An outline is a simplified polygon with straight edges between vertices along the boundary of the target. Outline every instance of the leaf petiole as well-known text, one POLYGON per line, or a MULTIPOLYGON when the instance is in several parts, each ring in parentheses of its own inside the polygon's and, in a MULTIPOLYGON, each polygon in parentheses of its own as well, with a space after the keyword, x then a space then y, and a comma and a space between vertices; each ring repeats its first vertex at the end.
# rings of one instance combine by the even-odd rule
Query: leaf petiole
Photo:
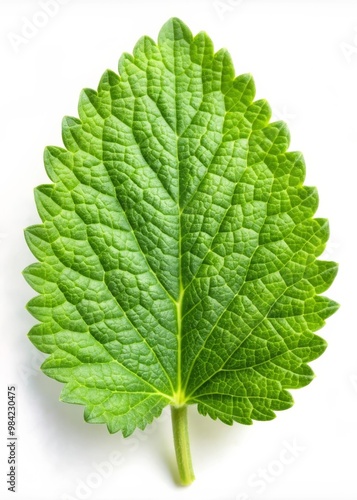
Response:
POLYGON ((171 413, 174 442, 176 457, 181 485, 189 485, 193 482, 195 478, 192 465, 188 430, 187 409, 187 405, 176 407, 171 405, 171 413))

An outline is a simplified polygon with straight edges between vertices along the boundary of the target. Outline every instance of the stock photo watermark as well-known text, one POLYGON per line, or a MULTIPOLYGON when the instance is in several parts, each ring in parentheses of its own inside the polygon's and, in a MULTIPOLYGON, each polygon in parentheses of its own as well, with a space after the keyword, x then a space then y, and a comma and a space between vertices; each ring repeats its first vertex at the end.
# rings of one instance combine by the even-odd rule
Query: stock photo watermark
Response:
POLYGON ((6 446, 7 450, 7 465, 8 463, 6 478, 7 490, 15 493, 17 484, 17 443, 16 424, 17 416, 16 403, 17 399, 16 392, 16 385, 9 385, 7 388, 7 442, 6 446))
POLYGON ((21 22, 21 26, 19 30, 9 32, 7 36, 10 43, 15 53, 19 53, 22 49, 28 45, 30 41, 38 35, 49 23, 53 18, 57 16, 60 11, 62 6, 69 4, 72 0, 40 0, 38 4, 37 10, 27 17, 21 17, 20 22, 21 22))
POLYGON ((272 121, 283 121, 289 125, 290 125, 296 120, 297 116, 296 114, 288 109, 286 105, 284 105, 277 108, 273 107, 272 110, 272 121))
POLYGON ((350 382, 356 393, 357 395, 357 374, 354 374, 350 375, 350 382))
POLYGON ((356 26, 352 29, 354 30, 354 34, 348 41, 344 41, 340 43, 340 48, 344 56, 346 61, 350 64, 353 60, 357 61, 357 26, 356 26))
POLYGON ((213 0, 212 5, 214 9, 218 15, 221 20, 224 20, 227 15, 230 14, 243 4, 244 0, 213 0))
POLYGON ((297 442, 296 438, 289 440, 283 440, 282 447, 277 457, 271 460, 266 464, 260 467, 254 472, 249 475, 247 479, 247 490, 236 495, 235 500, 252 500, 258 496, 260 496, 266 491, 269 486, 277 481, 296 460, 300 457, 302 453, 306 451, 306 447, 297 442))
MULTIPOLYGON (((122 440, 123 447, 125 451, 116 449, 113 450, 104 461, 91 463, 92 469, 83 477, 76 479, 76 485, 73 492, 69 493, 63 493, 60 498, 62 500, 86 500, 90 499, 94 491, 99 489, 103 484, 107 480, 122 467, 125 463, 126 452, 131 454, 137 451, 140 447, 141 443, 147 441, 151 435, 157 431, 159 424, 156 419, 151 425, 146 428, 144 432, 138 432, 134 435, 128 438, 122 440)), ((169 413, 164 411, 160 418, 160 424, 169 419, 169 413)))
POLYGON ((78 478, 74 494, 64 494, 61 496, 61 500, 85 500, 90 498, 94 490, 98 489, 103 483, 103 481, 111 477, 116 468, 120 467, 124 462, 124 454, 117 450, 111 452, 107 460, 98 463, 92 462, 93 470, 87 474, 85 478, 78 478))
POLYGON ((34 352, 31 357, 30 363, 20 365, 17 371, 19 375, 21 380, 26 387, 33 378, 37 377, 41 372, 40 365, 45 361, 46 357, 45 353, 39 352, 34 352))

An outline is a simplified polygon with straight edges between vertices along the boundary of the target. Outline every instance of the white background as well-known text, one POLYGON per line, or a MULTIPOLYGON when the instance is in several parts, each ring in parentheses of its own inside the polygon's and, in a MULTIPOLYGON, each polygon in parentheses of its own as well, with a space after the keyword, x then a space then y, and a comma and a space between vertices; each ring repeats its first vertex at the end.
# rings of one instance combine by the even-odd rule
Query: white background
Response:
POLYGON ((1 144, 0 218, 1 310, 0 459, 0 497, 4 499, 31 500, 132 500, 136 499, 229 500, 355 500, 357 495, 356 453, 357 431, 356 233, 357 105, 357 1, 270 1, 266 0, 144 1, 64 1, 52 18, 46 18, 40 1, 0 1, 1 92, 0 138, 1 144), (325 257, 340 262, 339 275, 327 295, 339 302, 341 307, 321 333, 330 345, 326 353, 312 365, 317 377, 309 387, 293 392, 295 404, 291 410, 280 412, 274 421, 229 427, 198 415, 195 408, 190 408, 190 431, 196 480, 188 489, 177 486, 169 415, 167 412, 144 432, 137 432, 126 441, 119 434, 109 435, 104 425, 87 425, 82 418, 83 408, 58 402, 61 384, 44 376, 38 369, 43 359, 25 336, 34 321, 23 307, 34 294, 21 276, 21 270, 34 260, 24 242, 22 228, 38 222, 32 191, 34 186, 47 181, 42 162, 42 152, 45 145, 62 145, 60 126, 63 114, 76 116, 77 98, 82 87, 95 88, 105 68, 115 69, 122 51, 131 51, 138 38, 145 33, 156 39, 161 24, 174 15, 185 21, 194 33, 203 29, 211 36, 217 50, 225 45, 230 51, 238 73, 251 72, 255 78, 258 98, 266 97, 273 108, 274 118, 287 120, 292 135, 291 150, 302 150, 307 164, 307 184, 318 186, 320 199, 319 215, 330 219, 331 237, 325 257), (18 412, 18 481, 16 494, 7 492, 6 401, 8 384, 17 384, 18 412), (17 38, 31 21, 44 24, 29 40, 17 38), (296 447, 294 453, 286 451, 290 446, 296 447))

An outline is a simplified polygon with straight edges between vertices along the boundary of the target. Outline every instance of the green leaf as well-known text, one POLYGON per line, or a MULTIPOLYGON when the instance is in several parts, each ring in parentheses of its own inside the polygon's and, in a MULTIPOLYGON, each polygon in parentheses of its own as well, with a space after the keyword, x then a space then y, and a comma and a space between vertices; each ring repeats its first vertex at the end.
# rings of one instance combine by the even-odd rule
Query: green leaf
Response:
POLYGON ((29 302, 28 309, 39 322, 28 335, 37 348, 49 355, 42 367, 47 375, 65 384, 60 399, 85 406, 85 420, 94 423, 106 423, 110 432, 121 431, 126 437, 138 427, 142 429, 169 404, 178 409, 196 403, 199 412, 229 424, 273 419, 276 411, 289 408, 294 403, 288 390, 306 386, 314 376, 308 363, 323 353, 327 343, 314 333, 337 308, 336 303, 319 295, 331 285, 337 270, 336 263, 317 260, 328 239, 328 221, 313 217, 319 203, 315 188, 303 186, 305 167, 301 153, 288 152, 289 134, 284 122, 269 123, 271 112, 266 100, 254 101, 255 89, 251 75, 236 76, 227 50, 213 51, 213 44, 204 32, 194 36, 179 19, 171 19, 162 27, 157 44, 147 36, 139 40, 132 54, 123 54, 119 63, 119 73, 105 72, 96 91, 84 89, 79 100, 79 118, 64 118, 63 125, 64 148, 48 147, 45 151, 45 166, 52 184, 39 186, 34 193, 42 224, 26 228, 27 243, 39 262, 24 270, 27 281, 40 294, 29 302))

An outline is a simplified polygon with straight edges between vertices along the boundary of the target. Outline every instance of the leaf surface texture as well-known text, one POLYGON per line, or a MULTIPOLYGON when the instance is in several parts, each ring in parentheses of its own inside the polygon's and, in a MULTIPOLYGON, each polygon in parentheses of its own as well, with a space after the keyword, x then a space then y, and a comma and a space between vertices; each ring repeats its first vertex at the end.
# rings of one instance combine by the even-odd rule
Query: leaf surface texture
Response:
POLYGON ((27 306, 39 323, 29 333, 31 341, 42 351, 50 355, 42 366, 46 374, 66 384, 60 396, 63 401, 85 405, 86 421, 107 424, 110 432, 132 433, 136 427, 143 428, 169 404, 197 404, 199 412, 229 423, 273 419, 276 411, 288 408, 294 403, 288 390, 306 386, 314 376, 307 363, 321 355, 327 344, 314 333, 338 307, 334 302, 319 295, 331 285, 337 270, 336 263, 317 260, 328 240, 328 225, 325 219, 313 218, 318 205, 316 189, 304 186, 305 165, 301 153, 289 152, 289 132, 283 122, 270 123, 270 108, 265 100, 254 101, 255 89, 251 75, 236 76, 227 50, 213 51, 213 44, 204 32, 194 36, 179 19, 170 19, 161 30, 157 43, 146 36, 139 40, 132 54, 122 54, 118 74, 108 71, 103 75, 97 91, 85 89, 79 99, 79 118, 64 118, 63 139, 65 148, 46 147, 45 165, 52 184, 39 186, 34 193, 42 223, 26 229, 27 244, 39 262, 25 269, 25 277, 38 294, 27 306))

